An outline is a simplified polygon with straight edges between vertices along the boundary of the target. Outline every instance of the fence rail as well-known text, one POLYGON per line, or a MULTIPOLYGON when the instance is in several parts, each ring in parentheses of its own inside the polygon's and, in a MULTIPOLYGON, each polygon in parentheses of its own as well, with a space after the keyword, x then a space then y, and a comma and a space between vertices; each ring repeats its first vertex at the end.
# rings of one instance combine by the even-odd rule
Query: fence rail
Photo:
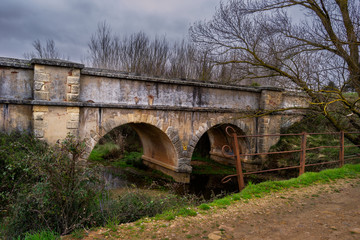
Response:
MULTIPOLYGON (((229 125, 226 129, 227 135, 233 138, 232 147, 228 145, 224 145, 222 148, 222 152, 225 157, 230 158, 235 158, 236 162, 236 174, 226 176, 222 180, 223 183, 230 181, 232 177, 237 177, 239 189, 240 192, 245 186, 244 181, 244 176, 246 175, 270 172, 282 170, 295 169, 299 169, 299 175, 304 173, 306 167, 324 165, 329 164, 333 164, 337 163, 341 167, 345 164, 345 148, 356 147, 360 147, 360 145, 345 145, 345 131, 338 132, 318 133, 306 133, 306 132, 295 134, 279 134, 257 135, 237 135, 236 131, 229 125), (282 137, 280 136, 301 136, 301 142, 300 149, 293 150, 287 151, 273 152, 251 153, 240 153, 239 144, 238 138, 282 137), (283 154, 286 153, 300 153, 299 161, 299 165, 257 171, 247 172, 243 172, 241 161, 244 157, 249 156, 258 156, 276 154, 283 154), (306 164, 306 155, 307 151, 322 149, 326 148, 339 148, 339 156, 338 160, 334 161, 330 161, 317 163, 310 163, 306 164), (339 144, 336 146, 322 146, 307 148, 307 135, 339 135, 339 144), (233 154, 229 154, 230 151, 233 154)), ((360 158, 360 156, 356 155, 350 155, 354 158, 347 158, 346 160, 352 160, 360 158)), ((349 134, 360 134, 360 132, 346 132, 349 134)))

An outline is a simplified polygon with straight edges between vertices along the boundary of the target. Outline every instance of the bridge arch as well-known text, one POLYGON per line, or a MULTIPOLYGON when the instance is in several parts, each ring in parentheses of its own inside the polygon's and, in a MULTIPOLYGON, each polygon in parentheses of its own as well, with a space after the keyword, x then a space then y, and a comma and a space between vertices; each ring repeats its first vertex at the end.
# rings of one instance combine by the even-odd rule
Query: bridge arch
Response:
POLYGON ((190 172, 192 167, 183 165, 181 161, 180 152, 182 150, 182 146, 178 132, 174 127, 170 126, 166 119, 141 111, 135 113, 133 112, 119 114, 119 111, 99 110, 88 109, 83 113, 84 117, 84 128, 80 131, 87 141, 88 148, 86 156, 88 156, 99 140, 115 128, 125 125, 130 126, 139 136, 143 149, 143 154, 142 158, 145 164, 154 169, 160 170, 166 174, 172 176, 176 181, 183 182, 188 182, 190 172))
MULTIPOLYGON (((207 123, 201 125, 196 133, 192 138, 190 142, 191 148, 191 157, 195 150, 195 148, 199 142, 201 138, 207 135, 209 143, 209 154, 211 159, 224 164, 231 165, 235 165, 235 160, 230 159, 226 158, 222 155, 222 146, 227 145, 233 147, 233 142, 232 137, 227 135, 225 130, 227 126, 231 126, 235 130, 238 135, 245 135, 250 133, 250 129, 245 123, 240 120, 236 119, 222 119, 218 122, 214 121, 212 122, 208 121, 207 123)), ((250 150, 250 143, 248 139, 244 138, 239 139, 239 148, 241 153, 248 153, 250 150)), ((245 157, 244 161, 248 160, 245 157)))
POLYGON ((162 167, 173 170, 177 170, 177 163, 178 155, 173 143, 171 141, 169 137, 160 129, 150 124, 141 122, 139 123, 128 123, 128 125, 134 129, 140 138, 142 144, 143 150, 143 155, 142 157, 145 162, 149 164, 156 164, 162 167))

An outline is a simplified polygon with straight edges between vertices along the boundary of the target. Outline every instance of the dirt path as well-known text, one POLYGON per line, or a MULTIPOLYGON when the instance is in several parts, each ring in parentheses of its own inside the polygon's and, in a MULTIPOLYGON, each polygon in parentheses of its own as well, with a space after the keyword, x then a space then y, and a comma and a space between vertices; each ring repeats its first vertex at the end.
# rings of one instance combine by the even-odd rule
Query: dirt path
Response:
POLYGON ((89 233, 85 239, 208 239, 309 239, 360 239, 360 178, 350 180, 341 180, 328 185, 318 185, 306 188, 288 190, 281 193, 274 193, 261 199, 255 199, 248 202, 240 201, 224 209, 210 210, 205 214, 199 214, 194 217, 179 217, 172 221, 146 221, 120 225, 117 231, 102 229, 89 233))

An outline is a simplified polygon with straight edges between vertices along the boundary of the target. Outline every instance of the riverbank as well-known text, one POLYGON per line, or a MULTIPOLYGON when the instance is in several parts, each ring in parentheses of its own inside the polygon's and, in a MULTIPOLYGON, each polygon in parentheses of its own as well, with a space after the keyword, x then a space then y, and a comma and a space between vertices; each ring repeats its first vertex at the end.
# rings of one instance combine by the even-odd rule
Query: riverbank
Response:
MULTIPOLYGON (((360 198, 360 179, 357 175, 352 178, 334 180, 300 188, 293 187, 269 193, 260 198, 240 199, 228 205, 214 207, 210 205, 210 209, 204 210, 198 207, 196 216, 178 216, 172 221, 151 218, 145 218, 133 223, 123 224, 109 228, 100 228, 93 231, 83 232, 82 239, 219 239, 339 239, 360 239, 360 208, 358 202, 360 198)), ((63 239, 75 239, 74 236, 68 236, 63 239)))

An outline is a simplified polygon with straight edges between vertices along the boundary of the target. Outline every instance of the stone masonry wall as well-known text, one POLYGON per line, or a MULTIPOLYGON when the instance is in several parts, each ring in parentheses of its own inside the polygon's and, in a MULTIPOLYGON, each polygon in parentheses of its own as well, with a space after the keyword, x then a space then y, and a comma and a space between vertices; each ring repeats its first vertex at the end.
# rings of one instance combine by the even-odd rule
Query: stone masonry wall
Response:
MULTIPOLYGON (((305 100, 292 95, 284 94, 281 89, 269 87, 247 87, 186 80, 153 78, 100 69, 86 68, 81 64, 58 60, 34 59, 30 61, 0 57, 0 131, 21 130, 32 131, 37 138, 53 143, 64 138, 69 133, 87 140, 89 153, 99 139, 114 128, 123 124, 131 124, 143 138, 143 144, 147 144, 143 157, 151 165, 169 174, 169 171, 176 175, 180 181, 188 181, 191 170, 191 157, 197 143, 203 134, 213 127, 226 124, 234 126, 247 135, 278 133, 287 115, 281 114, 273 114, 257 118, 245 116, 251 116, 260 110, 270 110, 294 104, 301 106, 305 100)), ((254 140, 244 140, 241 146, 242 152, 265 152, 279 138, 273 137, 254 140)), ((249 157, 245 162, 251 164, 253 160, 249 157)), ((288 113, 297 116, 296 110, 288 113)), ((219 152, 219 148, 212 151, 219 152)))

